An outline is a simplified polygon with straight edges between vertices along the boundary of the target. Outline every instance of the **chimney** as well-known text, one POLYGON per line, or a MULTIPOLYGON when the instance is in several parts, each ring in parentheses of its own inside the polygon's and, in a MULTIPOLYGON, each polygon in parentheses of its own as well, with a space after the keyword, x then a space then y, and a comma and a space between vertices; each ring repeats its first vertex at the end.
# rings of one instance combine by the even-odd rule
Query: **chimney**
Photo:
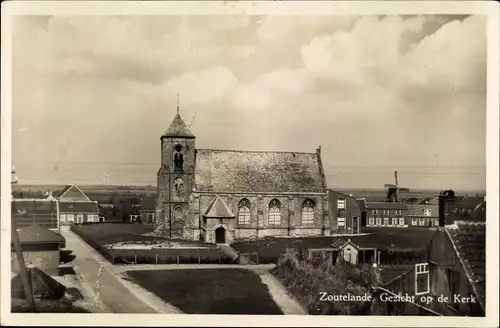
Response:
POLYGON ((321 145, 319 145, 316 152, 318 157, 321 157, 321 145))
POLYGON ((454 193, 452 192, 444 191, 439 197, 439 227, 443 227, 448 224, 452 224, 454 222, 448 222, 448 204, 453 203, 454 201, 454 193))

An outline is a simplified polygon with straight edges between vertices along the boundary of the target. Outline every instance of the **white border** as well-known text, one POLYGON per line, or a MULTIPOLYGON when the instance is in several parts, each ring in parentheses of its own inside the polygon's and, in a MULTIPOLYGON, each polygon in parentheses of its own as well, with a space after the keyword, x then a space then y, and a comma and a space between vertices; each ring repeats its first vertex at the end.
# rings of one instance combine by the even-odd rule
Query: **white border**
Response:
POLYGON ((315 326, 319 327, 344 326, 367 326, 388 327, 392 326, 471 327, 498 327, 499 237, 498 231, 499 171, 499 17, 498 7, 496 1, 350 1, 341 2, 325 1, 268 2, 202 1, 137 2, 133 1, 3 1, 2 5, 1 70, 1 128, 1 211, 2 215, 1 230, 1 323, 7 325, 73 325, 81 323, 90 326, 103 325, 130 326, 222 326, 226 327, 247 326, 315 326), (487 241, 487 273, 486 318, 456 317, 392 317, 370 316, 250 316, 206 315, 193 315, 85 314, 10 314, 10 270, 10 216, 10 192, 12 100, 11 75, 11 16, 16 15, 31 15, 77 14, 147 15, 239 15, 358 15, 435 14, 476 14, 488 16, 487 133, 487 210, 488 218, 487 241))

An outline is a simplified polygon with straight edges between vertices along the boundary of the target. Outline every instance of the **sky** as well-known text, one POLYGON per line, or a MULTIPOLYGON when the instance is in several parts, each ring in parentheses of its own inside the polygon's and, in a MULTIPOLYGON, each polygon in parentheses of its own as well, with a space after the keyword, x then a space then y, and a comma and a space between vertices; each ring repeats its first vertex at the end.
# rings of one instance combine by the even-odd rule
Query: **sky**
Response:
POLYGON ((179 92, 180 114, 196 136, 196 148, 312 152, 321 144, 323 168, 330 188, 380 188, 394 181, 393 172, 397 168, 401 186, 417 189, 485 190, 486 175, 486 18, 481 16, 238 16, 18 16, 14 23, 13 48, 13 160, 20 184, 130 184, 155 185, 160 161, 160 136, 167 129, 176 113, 176 97, 179 92))

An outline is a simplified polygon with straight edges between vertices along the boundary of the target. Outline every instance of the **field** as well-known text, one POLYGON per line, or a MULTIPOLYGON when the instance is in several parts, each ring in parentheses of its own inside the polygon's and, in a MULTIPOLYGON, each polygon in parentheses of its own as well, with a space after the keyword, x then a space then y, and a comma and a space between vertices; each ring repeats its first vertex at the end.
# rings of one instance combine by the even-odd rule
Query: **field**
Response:
MULTIPOLYGON (((113 185, 79 185, 79 188, 84 192, 92 199, 104 203, 114 203, 118 200, 130 199, 139 200, 143 197, 147 198, 156 196, 156 186, 113 185)), ((15 197, 23 197, 27 198, 42 197, 46 191, 51 190, 54 195, 65 187, 62 185, 21 185, 13 185, 13 193, 15 197)), ((351 194, 357 198, 364 198, 374 201, 381 201, 385 200, 386 194, 386 190, 382 189, 342 189, 334 188, 338 191, 347 194, 351 194)), ((409 192, 400 194, 401 199, 417 198, 424 199, 424 198, 438 195, 441 190, 417 190, 413 189, 409 192)), ((476 195, 478 192, 480 196, 485 196, 485 191, 456 191, 457 195, 476 195)))
POLYGON ((292 238, 269 238, 253 241, 231 243, 231 247, 240 252, 259 252, 259 263, 275 263, 281 254, 285 253, 287 248, 301 249, 320 248, 328 248, 335 240, 348 238, 355 243, 365 246, 370 246, 379 248, 382 253, 382 260, 392 261, 390 254, 400 252, 408 255, 414 253, 421 255, 422 248, 426 247, 435 230, 416 228, 407 228, 403 229, 393 228, 374 229, 366 228, 365 232, 370 234, 366 235, 339 237, 314 237, 292 238))
POLYGON ((256 273, 242 269, 204 269, 184 270, 179 269, 173 270, 130 271, 126 274, 136 283, 187 314, 258 314, 262 315, 283 314, 279 307, 275 304, 270 295, 267 288, 256 273))
POLYGON ((155 264, 206 263, 225 263, 231 260, 215 245, 202 242, 182 240, 176 240, 148 235, 153 232, 153 227, 137 224, 94 224, 79 226, 75 225, 71 226, 71 230, 83 239, 88 244, 99 252, 109 261, 114 264, 155 264))

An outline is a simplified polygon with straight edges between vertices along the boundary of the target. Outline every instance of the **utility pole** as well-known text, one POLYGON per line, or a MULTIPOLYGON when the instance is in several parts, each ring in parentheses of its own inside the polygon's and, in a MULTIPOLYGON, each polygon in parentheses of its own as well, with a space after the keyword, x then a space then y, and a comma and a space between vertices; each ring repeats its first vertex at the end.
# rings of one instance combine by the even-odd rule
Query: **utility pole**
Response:
MULTIPOLYGON (((31 282, 28 275, 28 271, 26 267, 22 251, 18 233, 16 223, 16 221, 13 217, 11 220, 12 237, 13 241, 19 268, 20 274, 25 296, 28 303, 29 308, 31 312, 35 312, 35 304, 34 300, 32 287, 31 282)), ((12 185, 17 183, 17 177, 13 176, 11 183, 12 185)), ((15 167, 13 167, 10 174, 16 174, 15 167)))

